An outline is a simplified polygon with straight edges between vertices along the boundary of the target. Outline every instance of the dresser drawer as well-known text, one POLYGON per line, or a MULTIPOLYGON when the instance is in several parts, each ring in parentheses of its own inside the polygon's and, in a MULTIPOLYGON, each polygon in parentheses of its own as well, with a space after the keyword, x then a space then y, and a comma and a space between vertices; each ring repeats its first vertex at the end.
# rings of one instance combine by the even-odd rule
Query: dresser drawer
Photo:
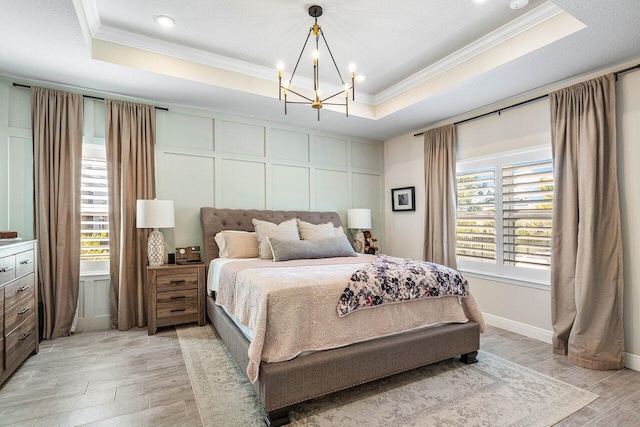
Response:
POLYGON ((8 367, 20 360, 24 360, 25 353, 29 353, 35 349, 35 341, 36 337, 35 330, 35 316, 33 314, 21 324, 11 333, 5 338, 6 352, 6 366, 8 367))
POLYGON ((166 275, 157 275, 157 291, 167 291, 171 290, 197 288, 198 286, 198 273, 196 271, 192 273, 185 273, 166 275))
POLYGON ((16 277, 15 264, 15 256, 12 255, 0 258, 0 285, 8 282, 12 280, 16 277))
POLYGON ((34 312, 35 302, 34 298, 30 298, 11 307, 7 309, 5 315, 5 335, 9 335, 12 331, 26 319, 31 316, 34 312))
MULTIPOLYGON (((192 316, 197 320, 198 310, 198 299, 196 294, 183 298, 165 301, 158 300, 157 305, 157 316, 158 320, 176 318, 174 317, 192 316)), ((165 292, 164 294, 174 293, 172 292, 165 292)), ((198 293, 195 289, 193 293, 198 293)))
POLYGON ((5 309, 8 309, 15 305, 25 301, 30 298, 34 300, 34 274, 30 274, 21 278, 20 278, 5 287, 5 309))
POLYGON ((26 274, 33 272, 35 263, 34 254, 34 250, 28 251, 16 254, 15 256, 16 278, 26 274))

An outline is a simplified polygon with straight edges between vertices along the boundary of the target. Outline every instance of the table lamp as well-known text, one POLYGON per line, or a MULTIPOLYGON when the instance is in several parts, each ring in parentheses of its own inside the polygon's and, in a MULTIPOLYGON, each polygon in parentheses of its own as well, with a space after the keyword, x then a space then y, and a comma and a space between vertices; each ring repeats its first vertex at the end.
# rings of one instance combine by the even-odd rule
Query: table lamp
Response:
POLYGON ((170 200, 137 200, 136 228, 154 228, 154 231, 149 234, 148 241, 148 256, 149 266, 160 266, 164 264, 165 244, 164 236, 157 228, 171 228, 175 227, 174 207, 174 202, 170 200))
POLYGON ((362 230, 371 228, 371 209, 348 209, 347 214, 347 220, 348 228, 356 231, 354 235, 354 248, 357 253, 364 253, 365 239, 362 230))

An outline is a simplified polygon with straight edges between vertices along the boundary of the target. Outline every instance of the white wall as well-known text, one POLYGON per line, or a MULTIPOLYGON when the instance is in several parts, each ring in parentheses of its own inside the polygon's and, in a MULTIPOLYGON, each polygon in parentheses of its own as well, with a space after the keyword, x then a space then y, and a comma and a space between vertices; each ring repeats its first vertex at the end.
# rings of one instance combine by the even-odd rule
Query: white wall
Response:
POLYGON ((33 149, 31 132, 30 99, 29 91, 11 86, 0 81, 0 230, 18 231, 19 235, 27 241, 34 238, 33 177, 33 149))
MULTIPOLYGON (((636 262, 640 254, 640 193, 638 189, 640 154, 640 71, 620 75, 617 86, 618 169, 624 257, 625 294, 624 320, 627 355, 627 365, 637 370, 640 366, 640 334, 640 263, 636 262)), ((385 194, 398 185, 417 185, 417 210, 413 215, 402 215, 391 212, 390 201, 386 201, 386 216, 387 252, 392 255, 421 259, 424 224, 424 198, 423 139, 407 134, 385 142, 385 194)), ((511 110, 457 126, 458 156, 468 158, 550 142, 549 100, 543 100, 511 110)), ((487 320, 491 323, 542 339, 550 339, 551 329, 550 291, 474 277, 469 277, 471 288, 482 311, 488 314, 487 320)), ((543 88, 523 98, 503 102, 473 113, 482 113, 546 93, 606 73, 603 71, 543 88)), ((635 65, 637 61, 615 67, 619 69, 635 65)), ((466 118, 471 114, 462 117, 449 119, 442 124, 466 118)))

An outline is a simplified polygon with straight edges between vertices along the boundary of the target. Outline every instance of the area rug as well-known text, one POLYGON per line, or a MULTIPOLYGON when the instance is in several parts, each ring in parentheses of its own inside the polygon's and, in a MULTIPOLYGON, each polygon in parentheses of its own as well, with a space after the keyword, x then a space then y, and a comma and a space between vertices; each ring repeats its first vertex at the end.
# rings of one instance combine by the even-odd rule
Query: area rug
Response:
MULTIPOLYGON (((452 359, 373 382, 294 406, 291 416, 291 426, 444 426, 551 426, 595 400, 598 396, 590 392, 543 375, 485 352, 480 352, 478 364, 466 365, 452 359)), ((211 326, 202 327, 192 326, 177 327, 180 343, 203 421, 204 426, 264 426, 264 412, 247 379, 239 369, 226 347, 211 326)))

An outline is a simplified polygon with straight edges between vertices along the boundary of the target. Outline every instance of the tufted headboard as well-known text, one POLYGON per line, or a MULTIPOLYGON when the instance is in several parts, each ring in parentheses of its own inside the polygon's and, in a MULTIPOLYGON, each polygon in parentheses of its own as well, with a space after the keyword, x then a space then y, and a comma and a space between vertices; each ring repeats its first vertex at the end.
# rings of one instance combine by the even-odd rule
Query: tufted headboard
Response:
POLYGON ((203 207, 200 211, 200 220, 203 233, 204 259, 205 265, 207 269, 211 260, 219 256, 219 249, 214 240, 214 236, 220 231, 227 230, 254 231, 254 227, 252 223, 253 217, 260 220, 269 221, 278 224, 283 221, 293 218, 298 218, 304 221, 317 224, 332 222, 336 228, 342 225, 339 215, 335 212, 284 211, 261 210, 222 209, 207 207, 203 207))

